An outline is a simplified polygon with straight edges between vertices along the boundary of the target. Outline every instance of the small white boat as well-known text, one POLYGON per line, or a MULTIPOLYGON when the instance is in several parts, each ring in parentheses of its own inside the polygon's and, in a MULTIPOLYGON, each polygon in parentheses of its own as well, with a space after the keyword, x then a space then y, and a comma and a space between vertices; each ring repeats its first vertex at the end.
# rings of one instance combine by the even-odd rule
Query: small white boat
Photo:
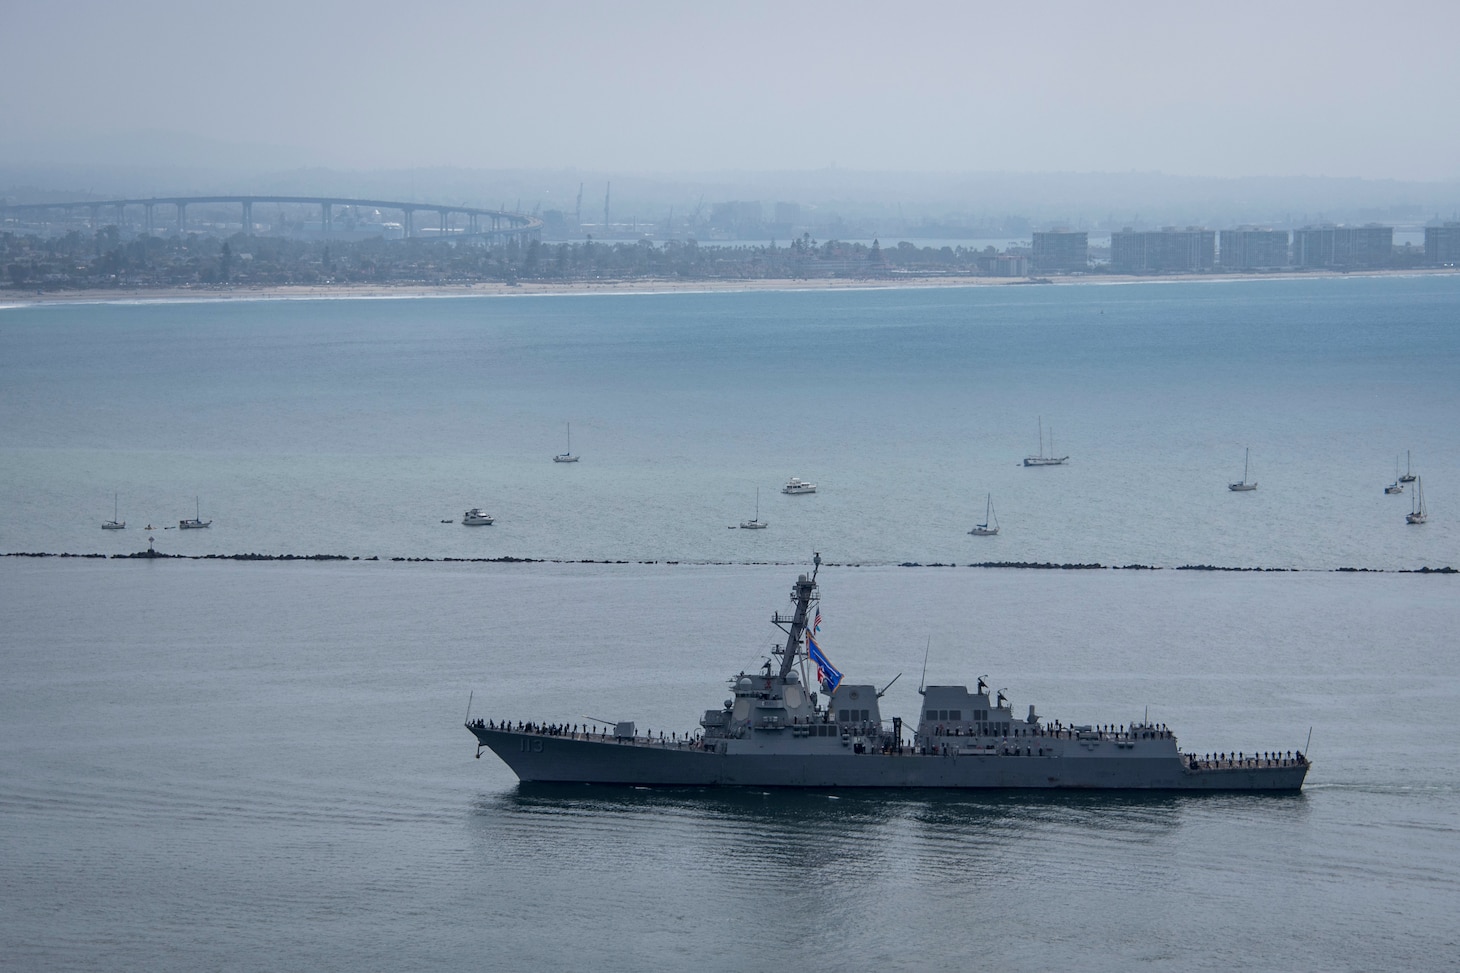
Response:
POLYGON ((768 526, 768 522, 760 520, 759 515, 759 488, 757 488, 756 499, 756 511, 755 516, 752 520, 746 521, 742 521, 739 526, 743 529, 764 529, 768 526))
POLYGON ((1052 429, 1049 439, 1049 454, 1045 454, 1045 446, 1042 428, 1042 415, 1039 419, 1039 454, 1024 458, 1023 467, 1039 467, 1067 464, 1068 456, 1059 457, 1053 456, 1053 433, 1052 429))
POLYGON ((1245 450, 1244 467, 1244 475, 1242 480, 1237 482, 1228 484, 1229 490, 1236 492, 1244 492, 1256 490, 1258 485, 1256 481, 1248 482, 1247 478, 1249 474, 1250 456, 1250 447, 1245 450))
POLYGON ((1410 514, 1406 515, 1406 523, 1411 524, 1424 524, 1427 520, 1427 511, 1424 500, 1421 481, 1417 478, 1412 510, 1410 514))
POLYGON ((464 525, 471 526, 492 525, 494 522, 494 516, 486 513, 480 508, 472 508, 464 513, 461 522, 464 525))
POLYGON ((976 526, 967 533, 976 536, 993 536, 999 534, 999 527, 991 505, 991 493, 986 498, 986 516, 984 522, 976 526))
POLYGON ((116 530, 125 529, 126 524, 118 519, 118 496, 114 493, 114 515, 113 519, 102 524, 102 529, 109 530, 116 530))
POLYGON ((1416 481, 1416 475, 1412 473, 1410 450, 1406 450, 1406 471, 1404 475, 1396 477, 1399 483, 1409 483, 1416 481))
POLYGON ((190 519, 184 519, 179 521, 179 529, 198 529, 211 527, 211 520, 203 521, 200 516, 200 502, 195 497, 195 517, 190 519))
POLYGON ((1384 488, 1385 495, 1395 495, 1404 493, 1403 482, 1405 482, 1398 473, 1398 462, 1396 456, 1396 477, 1394 482, 1384 488))
POLYGON ((818 490, 816 484, 803 481, 797 477, 791 477, 787 484, 783 487, 781 492, 785 494, 807 494, 814 493, 818 490))
POLYGON ((571 428, 569 422, 567 430, 567 449, 564 453, 553 456, 553 462, 558 463, 567 463, 578 462, 579 457, 571 454, 571 428))

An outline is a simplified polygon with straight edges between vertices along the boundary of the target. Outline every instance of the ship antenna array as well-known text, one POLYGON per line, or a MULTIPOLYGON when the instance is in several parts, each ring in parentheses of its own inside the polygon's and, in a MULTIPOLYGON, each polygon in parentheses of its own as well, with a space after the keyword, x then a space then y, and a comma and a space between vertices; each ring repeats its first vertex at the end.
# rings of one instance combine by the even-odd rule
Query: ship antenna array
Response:
POLYGON ((927 644, 925 649, 925 653, 918 691, 920 695, 925 693, 925 680, 928 657, 930 652, 931 640, 930 634, 927 640, 927 644))

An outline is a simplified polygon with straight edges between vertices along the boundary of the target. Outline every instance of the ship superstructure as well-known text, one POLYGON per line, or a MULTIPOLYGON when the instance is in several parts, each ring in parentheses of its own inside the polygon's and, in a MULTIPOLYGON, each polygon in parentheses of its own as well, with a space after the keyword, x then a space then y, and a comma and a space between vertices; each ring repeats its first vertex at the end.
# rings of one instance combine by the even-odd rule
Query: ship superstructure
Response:
POLYGON ((909 739, 901 718, 884 719, 876 685, 846 682, 819 647, 818 554, 811 573, 799 575, 791 591, 792 613, 771 616, 785 640, 759 671, 732 676, 729 696, 720 707, 704 711, 697 735, 640 735, 633 721, 596 726, 467 720, 481 750, 492 749, 522 781, 603 783, 648 786, 749 786, 827 788, 1061 789, 1299 791, 1311 764, 1300 751, 1200 755, 1182 752, 1168 727, 1155 723, 1074 725, 1045 721, 1030 706, 1026 716, 1016 717, 1003 690, 991 696, 982 678, 973 691, 962 685, 920 687, 921 711, 909 739))

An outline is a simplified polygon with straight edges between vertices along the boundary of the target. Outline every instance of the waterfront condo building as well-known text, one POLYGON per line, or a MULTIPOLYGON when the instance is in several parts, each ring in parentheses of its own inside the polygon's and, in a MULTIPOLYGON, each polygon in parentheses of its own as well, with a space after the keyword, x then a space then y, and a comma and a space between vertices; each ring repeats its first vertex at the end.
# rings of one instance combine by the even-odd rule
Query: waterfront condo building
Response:
POLYGON ((1083 272, 1089 268, 1088 233, 1084 232, 1060 231, 1034 232, 1031 258, 1034 271, 1038 273, 1060 273, 1083 272))
POLYGON ((1434 266, 1452 266, 1460 263, 1460 222, 1447 222, 1440 226, 1426 226, 1425 231, 1425 263, 1434 266))
POLYGON ((1168 227, 1157 231, 1138 231, 1128 228, 1113 233, 1111 244, 1111 270, 1122 273, 1196 272, 1214 270, 1216 232, 1193 226, 1182 229, 1168 227))
POLYGON ((1292 265, 1305 268, 1374 269, 1391 266, 1393 259, 1393 227, 1370 224, 1359 227, 1328 225, 1303 227, 1293 232, 1292 253, 1292 265))
POLYGON ((1252 270, 1275 269, 1289 266, 1289 235, 1287 230, 1262 229, 1254 227, 1240 227, 1236 229, 1219 231, 1219 265, 1225 270, 1252 270))

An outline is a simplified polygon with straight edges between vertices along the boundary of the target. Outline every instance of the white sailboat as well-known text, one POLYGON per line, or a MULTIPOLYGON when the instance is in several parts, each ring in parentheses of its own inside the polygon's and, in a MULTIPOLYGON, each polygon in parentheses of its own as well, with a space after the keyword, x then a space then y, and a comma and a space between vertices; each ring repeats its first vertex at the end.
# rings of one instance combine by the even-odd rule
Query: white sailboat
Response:
POLYGON ((1049 440, 1049 454, 1045 454, 1045 445, 1042 427, 1042 415, 1039 419, 1039 451, 1037 455, 1025 457, 1022 464, 1026 467, 1037 467, 1059 465, 1064 465, 1068 460, 1069 456, 1058 457, 1054 456, 1053 437, 1052 428, 1049 440))
POLYGON ((571 426, 569 422, 567 425, 567 449, 564 453, 553 456, 553 462, 558 463, 565 463, 578 462, 579 457, 571 454, 571 426))
POLYGON ((1406 516, 1406 523, 1411 524, 1424 524, 1427 520, 1427 509, 1425 505, 1422 488, 1422 481, 1417 478, 1413 503, 1412 512, 1406 516))
POLYGON ((1256 490, 1258 485, 1255 481, 1249 483, 1247 479, 1249 474, 1250 462, 1250 447, 1245 450, 1244 467, 1244 475, 1242 480, 1237 482, 1228 484, 1230 490, 1236 492, 1243 492, 1256 490))
POLYGON ((1384 488, 1385 495, 1395 495, 1404 493, 1403 483, 1404 481, 1400 476, 1398 472, 1398 460, 1396 456, 1396 472, 1395 481, 1384 488))
POLYGON ((113 519, 102 524, 102 529, 113 530, 125 529, 126 524, 118 519, 118 495, 114 493, 114 515, 113 519))
POLYGON ((768 526, 768 522, 762 521, 759 517, 759 489, 757 486, 756 497, 756 511, 755 516, 752 520, 746 521, 742 521, 739 526, 743 529, 763 529, 768 526))
POLYGON ((986 514, 984 523, 977 525, 967 533, 976 536, 991 536, 999 534, 999 527, 992 508, 991 499, 991 493, 986 496, 986 514))
POLYGON ((198 529, 211 527, 211 520, 203 521, 200 516, 200 503, 199 499, 195 497, 195 517, 190 519, 184 519, 179 521, 179 529, 198 529))
POLYGON ((1399 483, 1408 483, 1416 481, 1416 476, 1412 471, 1410 450, 1406 450, 1406 471, 1404 475, 1396 477, 1399 483))

